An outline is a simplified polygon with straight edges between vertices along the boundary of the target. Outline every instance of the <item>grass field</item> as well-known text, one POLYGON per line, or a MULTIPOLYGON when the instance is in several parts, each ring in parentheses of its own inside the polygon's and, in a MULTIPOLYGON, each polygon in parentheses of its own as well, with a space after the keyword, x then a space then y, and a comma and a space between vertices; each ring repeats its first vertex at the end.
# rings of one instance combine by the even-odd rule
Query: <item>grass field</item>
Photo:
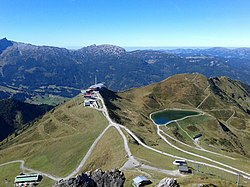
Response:
MULTIPOLYGON (((13 187, 13 184, 16 176, 20 174, 22 171, 20 169, 20 163, 13 163, 11 164, 10 164, 0 167, 0 174, 1 172, 0 179, 0 186, 3 187, 13 187)), ((40 182, 39 187, 52 187, 55 183, 56 182, 46 177, 43 177, 42 181, 40 182)))
POLYGON ((43 177, 42 181, 40 182, 38 186, 41 187, 53 187, 55 183, 56 182, 46 177, 43 177))
POLYGON ((69 98, 63 97, 56 95, 46 94, 48 95, 40 96, 42 95, 37 95, 32 97, 28 99, 26 99, 26 102, 33 104, 45 104, 55 106, 63 103, 69 100, 69 98))
MULTIPOLYGON (((249 159, 250 135, 249 131, 250 123, 249 116, 242 110, 238 107, 237 100, 233 101, 228 99, 230 95, 224 95, 224 98, 216 92, 221 92, 219 88, 209 84, 209 80, 200 75, 189 75, 186 74, 174 76, 164 81, 144 87, 134 89, 119 93, 114 93, 112 99, 107 98, 111 116, 113 119, 129 128, 140 140, 149 146, 177 156, 184 157, 190 159, 204 162, 219 166, 213 163, 179 151, 163 142, 156 133, 156 128, 149 117, 150 113, 166 109, 176 109, 197 110, 196 107, 202 102, 200 106, 200 112, 205 112, 205 115, 188 118, 178 122, 180 126, 178 126, 174 123, 168 124, 170 135, 190 145, 195 146, 191 137, 192 137, 202 132, 203 136, 200 141, 201 146, 212 151, 227 155, 236 158, 236 161, 208 153, 193 150, 171 140, 171 143, 185 150, 208 157, 243 170, 249 172, 250 164, 249 159), (212 144, 214 139, 217 143, 212 144)), ((155 166, 166 169, 172 169, 172 159, 146 149, 130 139, 130 146, 133 154, 139 159, 143 160, 149 165, 155 166)), ((238 92, 244 94, 239 86, 226 83, 238 92)), ((213 171, 218 176, 224 175, 222 171, 213 171)), ((211 178, 214 176, 207 175, 211 178)), ((246 107, 244 104, 242 107, 246 107)))
MULTIPOLYGON (((9 161, 19 159, 25 160, 25 166, 34 169, 43 171, 61 177, 65 176, 75 169, 90 147, 96 138, 104 129, 108 124, 102 113, 82 106, 83 99, 79 96, 57 107, 35 122, 17 136, 13 135, 0 148, 0 164, 9 161)), ((149 118, 150 113, 167 108, 194 109, 212 91, 208 89, 207 79, 201 76, 193 75, 180 75, 175 79, 171 78, 158 84, 151 85, 144 88, 139 88, 118 94, 115 98, 106 105, 111 108, 110 113, 113 119, 129 128, 143 142, 147 145, 170 154, 223 167, 210 161, 205 160, 180 151, 167 144, 156 134, 156 127, 149 118), (191 86, 185 87, 190 84, 191 86)), ((235 110, 234 116, 231 110, 226 111, 222 109, 228 106, 225 100, 221 100, 212 93, 206 101, 201 105, 200 109, 204 110, 206 115, 186 119, 178 122, 179 126, 175 123, 168 124, 169 131, 166 127, 160 127, 168 134, 186 143, 194 146, 192 139, 184 132, 187 132, 191 137, 200 133, 204 134, 200 142, 204 148, 230 156, 235 157, 237 160, 233 160, 209 153, 194 150, 166 137, 172 144, 180 148, 196 154, 202 155, 246 171, 250 173, 250 163, 248 155, 239 154, 235 148, 234 152, 222 151, 218 145, 210 146, 211 142, 205 141, 206 138, 228 138, 227 139, 238 137, 240 143, 231 145, 240 147, 241 143, 245 149, 249 148, 250 137, 249 130, 249 118, 239 109, 235 110), (217 119, 222 120, 222 125, 217 119)), ((109 170, 116 167, 120 168, 127 159, 126 154, 124 150, 122 138, 114 128, 110 128, 98 143, 93 152, 82 169, 82 171, 94 170, 98 168, 105 170, 109 170)), ((189 187, 200 184, 214 184, 218 186, 235 186, 236 176, 219 170, 204 166, 199 166, 199 172, 195 173, 197 165, 189 162, 189 166, 193 169, 193 174, 185 177, 178 178, 178 182, 185 187, 189 187)), ((170 170, 177 170, 176 166, 172 164, 175 159, 155 152, 147 149, 138 144, 124 129, 123 131, 129 141, 129 146, 133 155, 142 163, 159 168, 170 170)), ((131 170, 125 171, 126 181, 125 186, 131 186, 132 179, 139 175, 145 175, 153 182, 151 186, 155 186, 165 175, 157 172, 136 168, 131 170)), ((0 185, 5 183, 5 178, 12 178, 20 172, 20 164, 12 164, 0 168, 0 185)), ((51 186, 54 182, 45 177, 40 186, 51 186)), ((244 186, 249 186, 250 182, 242 179, 241 182, 244 186)), ((225 146, 221 148, 230 148, 225 146)))
MULTIPOLYGON (((188 151, 192 153, 198 154, 205 157, 210 158, 216 161, 223 162, 221 163, 227 164, 236 168, 241 169, 247 172, 250 172, 248 165, 250 165, 250 161, 246 158, 243 157, 239 155, 233 155, 228 154, 228 156, 234 156, 232 157, 236 159, 235 160, 228 158, 223 157, 219 155, 217 155, 210 153, 202 151, 198 151, 198 150, 187 147, 177 142, 170 139, 171 138, 166 137, 167 140, 174 145, 184 150, 188 151)), ((222 154, 224 153, 221 151, 215 151, 222 154)), ((224 166, 219 166, 222 167, 224 166)), ((195 158, 194 156, 193 158, 195 158)), ((215 163, 214 165, 216 165, 215 163)))
POLYGON ((3 187, 12 187, 14 182, 15 177, 20 174, 21 170, 20 169, 20 163, 12 163, 14 164, 10 164, 0 167, 0 186, 3 187))
POLYGON ((123 141, 120 135, 117 130, 113 127, 111 127, 104 135, 98 143, 91 155, 82 169, 84 172, 97 169, 100 168, 103 170, 110 170, 116 168, 120 168, 127 160, 126 151, 125 153, 123 141))
POLYGON ((129 170, 124 172, 124 173, 126 177, 125 185, 123 186, 127 187, 131 187, 132 182, 133 178, 138 177, 136 176, 142 175, 144 176, 152 182, 152 184, 146 186, 149 187, 154 187, 158 184, 160 180, 166 177, 169 177, 164 174, 157 172, 153 172, 149 170, 133 169, 135 170, 129 170))
POLYGON ((173 170, 177 169, 176 166, 175 166, 172 164, 175 159, 159 154, 153 151, 147 149, 142 146, 137 144, 132 137, 127 134, 126 131, 123 130, 124 133, 129 141, 129 146, 133 155, 142 163, 152 166, 162 168, 162 169, 173 170))
POLYGON ((0 152, 0 163, 20 159, 26 160, 25 166, 61 177, 65 176, 75 169, 94 141, 97 137, 104 129, 108 124, 102 113, 92 109, 83 108, 81 96, 76 98, 62 105, 47 113, 44 117, 37 121, 29 128, 25 131, 8 142, 6 145, 2 145, 0 152))

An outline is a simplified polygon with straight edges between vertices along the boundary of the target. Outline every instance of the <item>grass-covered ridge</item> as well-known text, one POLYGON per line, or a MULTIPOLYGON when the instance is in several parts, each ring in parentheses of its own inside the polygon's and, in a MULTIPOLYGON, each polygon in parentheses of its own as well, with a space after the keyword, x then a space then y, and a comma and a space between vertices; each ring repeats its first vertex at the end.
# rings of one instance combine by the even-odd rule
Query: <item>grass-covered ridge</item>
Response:
MULTIPOLYGON (((216 161, 224 163, 248 172, 250 164, 249 160, 250 154, 249 148, 250 142, 249 136, 250 132, 249 103, 249 92, 242 84, 224 77, 208 79, 200 74, 183 74, 176 75, 158 83, 152 84, 148 86, 134 89, 118 93, 114 92, 106 91, 102 94, 109 109, 109 113, 114 120, 130 129, 146 144, 154 148, 176 155, 191 159, 200 160, 199 158, 184 153, 176 150, 163 142, 157 134, 157 128, 149 117, 152 113, 163 110, 178 109, 196 111, 202 115, 199 115, 179 120, 169 124, 166 128, 160 127, 163 131, 178 140, 191 146, 196 146, 193 140, 194 135, 202 134, 198 144, 208 150, 227 156, 235 158, 236 160, 221 156, 192 149, 177 142, 164 135, 168 141, 184 150, 210 158, 216 161), (232 98, 232 92, 236 93, 232 98)), ((132 151, 141 159, 152 160, 149 156, 149 152, 144 150, 135 142, 131 142, 132 151)), ((161 159, 167 165, 162 165, 154 161, 152 164, 168 169, 171 162, 167 159, 161 159)), ((217 170, 218 176, 223 173, 217 170)))
POLYGON ((91 109, 84 108, 82 104, 82 97, 78 97, 60 106, 49 112, 40 119, 35 122, 29 128, 0 147, 0 163, 20 159, 25 160, 25 166, 37 170, 49 173, 60 177, 64 177, 75 169, 94 141, 107 125, 107 122, 101 112, 91 109))
MULTIPOLYGON (((207 135, 201 140, 203 144, 209 145, 214 138, 219 142, 228 141, 231 147, 230 151, 236 152, 245 155, 249 155, 250 153, 247 144, 242 142, 249 141, 248 136, 250 132, 250 120, 248 112, 250 108, 249 103, 250 98, 247 90, 243 88, 240 82, 232 81, 224 77, 220 78, 212 78, 208 79, 202 75, 196 74, 183 74, 179 75, 176 75, 161 82, 144 87, 134 89, 118 93, 110 92, 108 97, 103 93, 104 98, 106 98, 106 103, 109 108, 109 110, 111 117, 118 122, 128 127, 140 137, 143 141, 149 145, 153 145, 157 142, 156 129, 149 117, 151 113, 166 109, 184 109, 203 113, 207 116, 212 116, 208 119, 199 120, 195 123, 196 118, 185 119, 191 123, 187 123, 185 129, 190 129, 195 128, 197 132, 207 135), (235 98, 232 97, 231 91, 233 90, 235 94, 235 98), (238 137, 238 143, 235 141, 238 137), (222 127, 226 126, 227 130, 222 127), (244 137, 241 133, 245 133, 244 137)), ((197 119, 203 119, 198 117, 197 117, 197 119)))

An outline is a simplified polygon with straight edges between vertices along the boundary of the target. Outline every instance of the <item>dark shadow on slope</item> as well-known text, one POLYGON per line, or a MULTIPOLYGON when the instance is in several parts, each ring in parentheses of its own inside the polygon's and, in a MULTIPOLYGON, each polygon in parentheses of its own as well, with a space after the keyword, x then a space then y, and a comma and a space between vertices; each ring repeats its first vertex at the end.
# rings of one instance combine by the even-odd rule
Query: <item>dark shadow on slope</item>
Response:
POLYGON ((121 123, 121 118, 116 114, 115 113, 116 110, 121 110, 120 108, 115 105, 110 101, 113 101, 119 99, 121 99, 121 97, 117 95, 117 93, 110 90, 106 88, 102 88, 100 91, 100 93, 102 96, 104 100, 105 104, 107 107, 109 114, 112 120, 113 118, 117 123, 121 123))

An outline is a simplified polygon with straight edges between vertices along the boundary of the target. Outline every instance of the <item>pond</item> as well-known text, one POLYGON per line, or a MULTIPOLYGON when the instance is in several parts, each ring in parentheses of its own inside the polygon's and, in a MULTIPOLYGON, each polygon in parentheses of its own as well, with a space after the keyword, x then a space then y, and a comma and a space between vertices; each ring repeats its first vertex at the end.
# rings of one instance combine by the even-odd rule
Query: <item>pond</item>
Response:
POLYGON ((201 113, 198 112, 185 110, 164 110, 152 114, 151 117, 155 124, 159 125, 163 125, 171 121, 176 120, 183 118, 187 116, 197 115, 201 113))

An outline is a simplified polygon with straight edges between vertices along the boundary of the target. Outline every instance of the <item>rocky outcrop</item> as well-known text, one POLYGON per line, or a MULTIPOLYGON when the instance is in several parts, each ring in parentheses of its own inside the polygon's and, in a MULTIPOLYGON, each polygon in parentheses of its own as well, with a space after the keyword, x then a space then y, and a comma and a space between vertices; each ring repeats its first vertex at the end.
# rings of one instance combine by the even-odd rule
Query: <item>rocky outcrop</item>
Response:
POLYGON ((0 54, 6 49, 14 44, 13 43, 13 42, 10 41, 5 38, 1 39, 0 40, 0 54))
POLYGON ((126 51, 124 48, 118 46, 105 44, 103 45, 93 45, 81 48, 79 51, 80 52, 84 54, 86 56, 90 55, 95 57, 100 56, 104 56, 102 55, 108 56, 121 57, 119 56, 125 55, 126 51))
POLYGON ((105 172, 100 169, 99 169, 92 172, 82 173, 75 178, 71 178, 68 180, 60 180, 60 181, 56 183, 55 187, 123 187, 125 181, 125 177, 123 172, 122 172, 117 169, 110 171, 105 171, 105 172))
POLYGON ((170 178, 165 178, 161 180, 157 186, 158 187, 180 187, 180 185, 178 184, 176 179, 170 178))
POLYGON ((212 184, 200 184, 196 187, 218 187, 216 185, 212 184))

